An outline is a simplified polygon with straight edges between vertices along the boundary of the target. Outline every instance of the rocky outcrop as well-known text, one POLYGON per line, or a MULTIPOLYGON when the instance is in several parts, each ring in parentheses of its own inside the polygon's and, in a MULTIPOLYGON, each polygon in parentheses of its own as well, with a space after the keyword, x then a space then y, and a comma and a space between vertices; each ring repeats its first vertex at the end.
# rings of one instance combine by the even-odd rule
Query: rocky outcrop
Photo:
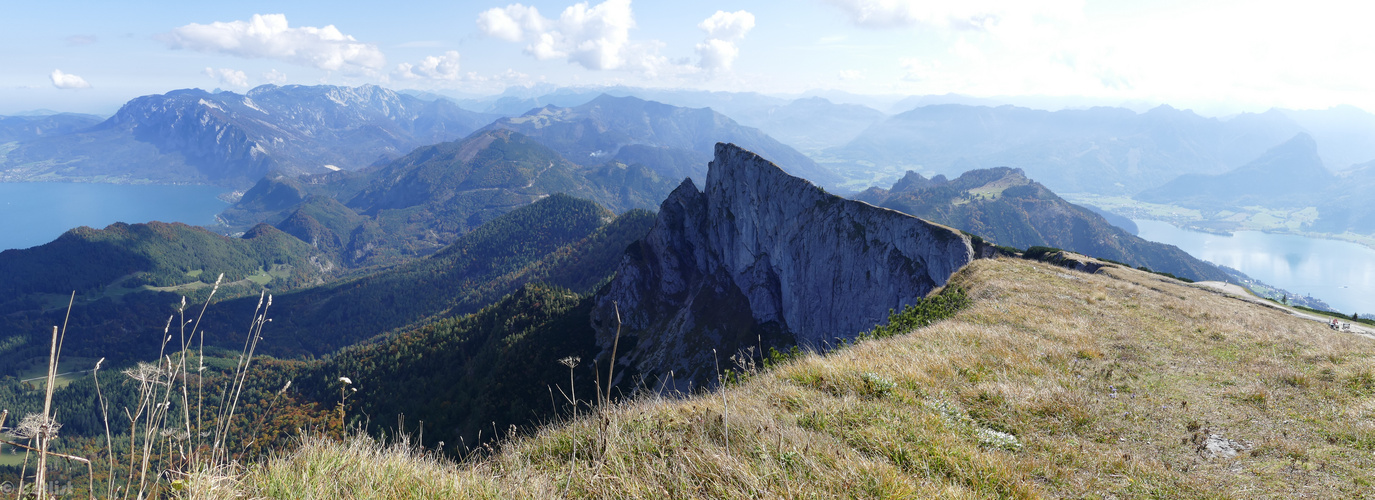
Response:
POLYGON ((1117 261, 1136 267, 1142 266, 1195 280, 1229 281, 1229 277, 1215 266, 1194 257, 1176 247, 1145 240, 1111 223, 1104 217, 1084 207, 1072 204, 1026 176, 1022 169, 998 167, 968 171, 954 179, 937 178, 929 180, 911 172, 889 190, 872 188, 856 196, 858 200, 956 228, 998 245, 1029 249, 1038 246, 1059 248, 1096 258, 1117 261))
POLYGON ((728 358, 739 349, 755 346, 815 345, 851 337, 886 320, 891 311, 920 300, 975 257, 970 239, 955 230, 893 211, 834 196, 749 151, 730 144, 717 144, 702 192, 687 179, 662 203, 654 229, 643 239, 629 247, 611 283, 598 294, 592 319, 599 341, 609 351, 615 340, 618 308, 622 325, 618 363, 627 375, 638 373, 648 377, 674 375, 670 384, 680 388, 714 381, 713 356, 726 368, 728 358))

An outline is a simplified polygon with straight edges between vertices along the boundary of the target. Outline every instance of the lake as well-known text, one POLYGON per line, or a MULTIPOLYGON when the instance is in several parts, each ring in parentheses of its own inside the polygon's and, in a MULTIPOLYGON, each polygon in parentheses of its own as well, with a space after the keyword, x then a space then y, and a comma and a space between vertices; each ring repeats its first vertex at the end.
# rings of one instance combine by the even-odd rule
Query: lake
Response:
POLYGON ((153 221, 180 222, 195 225, 208 225, 214 223, 216 215, 229 205, 215 197, 226 189, 213 186, 185 185, 137 185, 43 182, 39 183, 0 183, 0 250, 31 247, 51 241, 70 229, 81 226, 103 228, 115 222, 138 223, 153 221))
POLYGON ((1342 312, 1375 313, 1375 250, 1349 242, 1249 231, 1240 231, 1228 236, 1183 230, 1165 222, 1148 220, 1134 220, 1139 229, 1139 236, 1145 239, 1177 246, 1195 257, 1239 270, 1270 285, 1301 295, 1309 295, 1322 300, 1342 312))

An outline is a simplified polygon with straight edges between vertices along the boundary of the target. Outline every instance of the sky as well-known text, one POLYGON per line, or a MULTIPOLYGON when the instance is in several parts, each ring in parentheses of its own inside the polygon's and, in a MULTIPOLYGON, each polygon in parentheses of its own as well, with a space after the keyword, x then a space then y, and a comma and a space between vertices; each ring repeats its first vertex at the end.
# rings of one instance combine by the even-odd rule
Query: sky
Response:
POLYGON ((326 2, 154 2, 133 0, 121 2, 6 2, 0 9, 0 115, 43 109, 109 115, 130 98, 193 87, 241 92, 262 84, 377 85, 472 96, 493 95, 510 87, 619 85, 755 92, 788 96, 822 88, 860 94, 1072 97, 1095 103, 1162 103, 1215 115, 1272 108, 1321 109, 1345 103, 1375 112, 1375 37, 1367 22, 1375 8, 1356 2, 1185 1, 991 0, 933 1, 907 0, 568 1, 326 2))

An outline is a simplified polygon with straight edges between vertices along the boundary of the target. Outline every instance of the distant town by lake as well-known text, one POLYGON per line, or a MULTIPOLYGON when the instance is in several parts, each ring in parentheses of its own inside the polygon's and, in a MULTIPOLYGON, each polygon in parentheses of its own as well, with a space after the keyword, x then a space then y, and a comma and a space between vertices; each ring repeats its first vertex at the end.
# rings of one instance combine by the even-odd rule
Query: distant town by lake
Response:
POLYGON ((0 250, 32 247, 52 241, 69 229, 81 226, 102 228, 116 222, 139 223, 152 221, 179 222, 195 225, 208 225, 215 222, 215 216, 228 206, 225 202, 216 198, 225 188, 197 185, 140 185, 40 182, 36 183, 0 183, 0 250))
POLYGON ((1294 293, 1318 298, 1344 313, 1375 313, 1375 250, 1350 242, 1242 230, 1230 236, 1184 230, 1162 221, 1134 220, 1139 229, 1139 236, 1145 239, 1177 246, 1195 257, 1235 269, 1271 285, 1294 293))

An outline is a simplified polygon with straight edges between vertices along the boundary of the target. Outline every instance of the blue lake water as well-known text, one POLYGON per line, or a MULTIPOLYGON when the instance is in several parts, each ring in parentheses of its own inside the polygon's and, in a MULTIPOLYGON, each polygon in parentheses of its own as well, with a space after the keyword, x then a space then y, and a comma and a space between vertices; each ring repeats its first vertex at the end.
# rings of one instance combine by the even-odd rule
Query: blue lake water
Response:
POLYGON ((1139 236, 1145 239, 1177 246, 1195 257, 1239 270, 1268 284, 1302 295, 1309 295, 1322 300, 1342 312, 1375 313, 1375 250, 1349 242, 1241 230, 1229 236, 1183 230, 1163 221, 1134 220, 1140 231, 1139 236))
POLYGON ((213 224, 216 215, 229 205, 215 197, 225 189, 211 186, 165 185, 129 185, 86 183, 0 183, 0 250, 31 247, 52 241, 66 231, 79 226, 102 228, 116 222, 139 223, 152 221, 179 222, 195 225, 213 224))

